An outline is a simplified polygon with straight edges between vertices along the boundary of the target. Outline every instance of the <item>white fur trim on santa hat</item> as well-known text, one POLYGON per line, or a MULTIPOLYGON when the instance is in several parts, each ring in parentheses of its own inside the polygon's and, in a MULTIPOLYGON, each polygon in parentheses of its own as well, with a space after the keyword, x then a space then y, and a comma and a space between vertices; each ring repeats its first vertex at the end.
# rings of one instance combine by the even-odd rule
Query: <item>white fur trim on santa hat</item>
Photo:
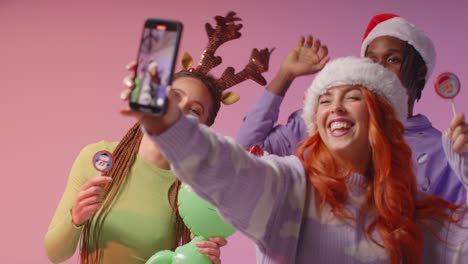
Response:
POLYGON ((432 41, 420 30, 412 24, 400 17, 395 17, 379 23, 374 27, 363 41, 361 48, 361 56, 364 57, 368 46, 374 39, 383 36, 391 36, 407 42, 413 46, 420 54, 427 66, 426 81, 427 81, 433 70, 436 62, 436 52, 432 41))
POLYGON ((382 97, 386 99, 394 109, 396 115, 400 122, 404 123, 407 119, 408 107, 407 103, 408 99, 407 92, 396 75, 392 72, 380 65, 366 58, 348 57, 342 57, 334 60, 328 63, 316 77, 311 85, 305 93, 305 100, 304 105, 303 118, 308 128, 309 136, 315 132, 315 116, 318 105, 318 98, 330 88, 345 85, 357 85, 362 86, 382 97))

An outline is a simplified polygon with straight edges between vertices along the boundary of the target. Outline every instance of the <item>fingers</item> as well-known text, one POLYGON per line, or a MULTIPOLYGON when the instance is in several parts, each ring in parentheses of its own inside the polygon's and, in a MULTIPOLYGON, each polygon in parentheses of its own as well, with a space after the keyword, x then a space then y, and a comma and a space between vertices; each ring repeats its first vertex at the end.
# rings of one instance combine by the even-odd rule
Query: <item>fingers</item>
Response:
POLYGON ((205 255, 215 264, 221 264, 221 262, 220 258, 218 258, 214 256, 210 255, 205 255))
POLYGON ((299 41, 298 43, 298 47, 302 47, 309 48, 316 54, 317 54, 320 60, 323 60, 328 54, 328 48, 326 45, 322 45, 320 40, 317 38, 313 38, 312 34, 305 37, 301 36, 299 41))
POLYGON ((125 88, 120 94, 121 101, 122 100, 128 100, 130 96, 131 92, 135 87, 134 81, 135 75, 135 71, 137 67, 137 63, 134 61, 132 61, 126 65, 126 69, 129 71, 132 71, 133 73, 127 76, 123 79, 123 81, 125 88))
POLYGON ((464 114, 462 113, 457 113, 452 120, 449 127, 446 132, 446 136, 452 140, 453 141, 453 145, 452 147, 455 152, 460 153, 464 151, 468 150, 468 125, 465 121, 464 114))
MULTIPOLYGON (((219 248, 203 247, 199 247, 199 252, 206 255, 209 255, 220 258, 219 257, 220 255, 220 251, 219 248)), ((197 241, 197 245, 198 247, 198 243, 197 241)))
POLYGON ((135 85, 133 79, 134 79, 133 76, 129 75, 127 76, 123 79, 124 86, 127 88, 133 89, 135 85))
POLYGON ((317 53, 318 56, 320 60, 322 60, 326 57, 328 56, 328 47, 326 45, 322 45, 319 49, 317 53))
POLYGON ((134 81, 133 80, 133 76, 129 75, 123 79, 123 82, 125 87, 123 91, 121 92, 120 96, 121 100, 128 100, 132 91, 135 87, 134 81))
POLYGON ((112 178, 105 176, 99 176, 90 180, 83 185, 78 193, 75 204, 76 205, 81 207, 95 203, 99 203, 102 199, 103 192, 104 190, 104 186, 110 182, 112 178))
POLYGON ((122 116, 135 118, 137 120, 141 120, 144 116, 144 114, 140 112, 137 112, 129 108, 124 108, 126 109, 121 109, 119 112, 122 116))
POLYGON ((198 241, 195 245, 199 248, 199 252, 206 255, 213 263, 221 263, 220 257, 221 253, 220 247, 227 245, 227 240, 221 237, 213 237, 206 241, 198 241))
POLYGON ((299 48, 303 46, 305 42, 305 40, 304 36, 300 36, 299 40, 297 44, 298 49, 299 48))
POLYGON ((221 237, 211 237, 209 240, 215 243, 220 247, 222 247, 228 244, 227 240, 221 237))
POLYGON ((451 121, 450 126, 450 127, 452 131, 455 130, 456 127, 460 125, 465 124, 465 120, 464 115, 463 113, 457 113, 453 118, 451 121))
POLYGON ((86 221, 97 211, 101 204, 104 190, 104 186, 110 182, 112 178, 105 176, 98 176, 86 182, 80 189, 77 196, 76 200, 72 209, 72 221, 77 225, 81 225, 86 221))
POLYGON ((308 48, 311 48, 312 47, 314 42, 315 42, 312 36, 310 35, 305 38, 305 42, 304 46, 308 48))
POLYGON ((209 259, 215 263, 221 263, 220 259, 220 255, 221 253, 218 244, 214 242, 210 241, 199 241, 195 243, 198 248, 199 248, 199 252, 206 255, 209 259))
POLYGON ((453 150, 458 153, 460 153, 466 150, 468 150, 468 126, 467 124, 463 124, 458 126, 453 131, 451 138, 453 141, 453 150))
POLYGON ((107 176, 98 176, 91 179, 84 184, 83 185, 80 189, 80 190, 84 190, 88 189, 93 186, 103 186, 108 183, 112 181, 112 178, 107 176))
POLYGON ((126 65, 126 69, 130 71, 134 71, 137 67, 137 65, 136 61, 132 61, 130 62, 126 65))
POLYGON ((96 193, 96 195, 89 196, 80 200, 77 204, 79 206, 84 207, 101 203, 103 198, 103 196, 102 192, 100 193, 96 193))
POLYGON ((317 38, 315 38, 313 42, 312 48, 311 46, 313 52, 317 54, 318 54, 318 52, 321 46, 321 43, 319 39, 317 38))

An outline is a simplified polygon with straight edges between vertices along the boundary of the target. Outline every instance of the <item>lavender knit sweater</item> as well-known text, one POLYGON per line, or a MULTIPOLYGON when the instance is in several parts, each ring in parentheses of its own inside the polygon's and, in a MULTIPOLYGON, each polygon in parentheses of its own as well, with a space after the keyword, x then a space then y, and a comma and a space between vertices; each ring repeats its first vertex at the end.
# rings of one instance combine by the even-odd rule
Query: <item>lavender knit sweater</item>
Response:
MULTIPOLYGON (((261 158, 251 155, 231 139, 217 135, 206 126, 198 124, 196 120, 182 115, 180 120, 160 136, 150 136, 168 159, 176 175, 183 181, 191 185, 196 192, 215 206, 227 221, 255 242, 260 253, 257 263, 388 263, 388 257, 385 251, 367 238, 365 229, 373 217, 371 213, 359 213, 366 184, 366 177, 356 174, 349 178, 347 182, 350 196, 347 206, 356 216, 357 222, 343 221, 336 218, 326 209, 319 218, 316 213, 313 188, 306 191, 307 186, 303 166, 296 156, 285 157, 269 156, 261 158)), ((461 223, 441 227, 432 222, 440 237, 451 243, 443 243, 426 230, 423 254, 423 263, 468 263, 468 215, 465 215, 461 223)), ((372 237, 381 241, 376 232, 372 237)))

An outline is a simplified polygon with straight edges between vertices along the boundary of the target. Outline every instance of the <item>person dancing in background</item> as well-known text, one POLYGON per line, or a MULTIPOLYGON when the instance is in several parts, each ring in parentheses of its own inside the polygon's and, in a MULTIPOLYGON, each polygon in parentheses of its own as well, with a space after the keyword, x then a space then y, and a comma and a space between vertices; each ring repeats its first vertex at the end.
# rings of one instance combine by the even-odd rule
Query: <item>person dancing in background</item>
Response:
MULTIPOLYGON (((435 64, 436 52, 432 41, 419 29, 403 18, 393 14, 378 14, 371 19, 365 32, 361 48, 361 56, 367 57, 389 69, 399 77, 406 89, 408 96, 408 119, 405 124, 405 138, 413 152, 413 159, 417 178, 418 190, 441 197, 455 203, 467 203, 468 169, 468 125, 465 120, 464 114, 458 113, 452 120, 449 127, 444 135, 432 126, 428 118, 422 114, 414 114, 414 103, 420 99, 426 82, 431 74, 435 64)), ((275 125, 278 119, 279 107, 286 93, 294 79, 299 76, 313 74, 319 71, 328 60, 328 49, 316 38, 309 37, 301 39, 297 46, 285 57, 277 74, 247 114, 237 136, 236 140, 246 148, 256 144, 270 153, 284 156, 292 154, 308 135, 306 126, 301 117, 302 109, 292 113, 285 125, 275 125)))

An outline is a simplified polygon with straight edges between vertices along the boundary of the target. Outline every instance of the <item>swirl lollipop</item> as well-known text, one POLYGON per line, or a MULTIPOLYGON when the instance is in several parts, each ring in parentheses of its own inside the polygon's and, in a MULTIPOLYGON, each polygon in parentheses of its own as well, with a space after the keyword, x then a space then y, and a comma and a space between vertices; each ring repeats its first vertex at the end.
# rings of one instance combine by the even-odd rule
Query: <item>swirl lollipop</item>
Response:
POLYGON ((444 72, 439 75, 436 80, 434 87, 436 92, 440 97, 451 100, 452 108, 452 109, 455 116, 456 112, 454 101, 453 98, 459 93, 460 89, 460 83, 459 79, 454 73, 448 72, 444 72))

